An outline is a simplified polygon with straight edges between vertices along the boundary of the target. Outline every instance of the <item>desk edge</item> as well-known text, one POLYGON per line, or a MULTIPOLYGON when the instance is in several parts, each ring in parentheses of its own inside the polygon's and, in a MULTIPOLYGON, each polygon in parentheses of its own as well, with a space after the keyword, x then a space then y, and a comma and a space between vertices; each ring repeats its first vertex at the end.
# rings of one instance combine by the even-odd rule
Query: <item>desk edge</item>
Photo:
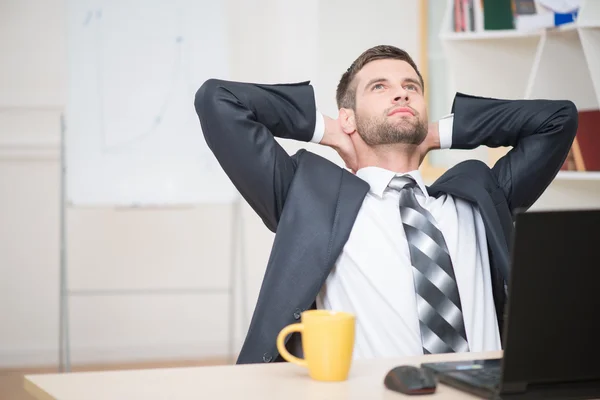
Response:
POLYGON ((23 386, 26 391, 31 395, 38 400, 58 400, 48 393, 33 382, 30 378, 32 376, 25 375, 23 378, 23 386))

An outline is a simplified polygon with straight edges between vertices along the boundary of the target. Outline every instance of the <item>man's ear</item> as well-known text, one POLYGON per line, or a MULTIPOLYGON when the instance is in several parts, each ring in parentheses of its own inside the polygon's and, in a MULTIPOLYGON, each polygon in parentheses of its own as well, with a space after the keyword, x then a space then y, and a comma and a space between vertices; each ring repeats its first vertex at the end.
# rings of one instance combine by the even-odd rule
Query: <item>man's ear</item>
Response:
POLYGON ((353 134, 356 130, 355 114, 352 109, 344 108, 339 109, 339 116, 338 118, 343 131, 348 135, 353 134))

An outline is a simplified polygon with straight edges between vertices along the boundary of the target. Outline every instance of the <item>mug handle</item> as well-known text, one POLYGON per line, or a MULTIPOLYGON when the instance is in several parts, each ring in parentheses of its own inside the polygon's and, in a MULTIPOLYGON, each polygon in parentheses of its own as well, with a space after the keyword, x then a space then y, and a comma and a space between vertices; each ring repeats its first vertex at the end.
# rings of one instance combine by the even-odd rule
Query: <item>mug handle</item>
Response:
POLYGON ((277 348, 281 356, 287 361, 298 365, 303 367, 307 367, 307 360, 299 358, 289 353, 285 346, 284 339, 290 334, 296 332, 302 333, 304 329, 304 325, 301 323, 297 323, 286 326, 282 329, 278 335, 277 340, 277 348))

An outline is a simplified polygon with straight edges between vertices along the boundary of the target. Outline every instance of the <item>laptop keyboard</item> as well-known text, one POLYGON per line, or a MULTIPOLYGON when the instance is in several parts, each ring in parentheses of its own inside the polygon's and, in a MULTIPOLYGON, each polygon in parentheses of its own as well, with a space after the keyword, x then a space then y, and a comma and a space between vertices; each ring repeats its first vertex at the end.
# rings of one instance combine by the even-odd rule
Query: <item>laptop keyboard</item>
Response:
POLYGON ((486 368, 466 370, 460 371, 461 375, 469 377, 471 381, 476 381, 479 385, 494 388, 498 386, 500 382, 501 376, 501 368, 497 367, 486 367, 486 368))

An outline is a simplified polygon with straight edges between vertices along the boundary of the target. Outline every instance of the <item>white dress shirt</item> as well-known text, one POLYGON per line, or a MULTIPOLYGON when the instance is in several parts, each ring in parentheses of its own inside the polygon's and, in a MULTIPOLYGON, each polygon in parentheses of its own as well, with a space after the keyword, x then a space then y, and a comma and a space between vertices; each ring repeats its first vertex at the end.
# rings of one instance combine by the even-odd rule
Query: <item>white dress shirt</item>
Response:
MULTIPOLYGON (((317 298, 317 308, 349 312, 356 315, 356 330, 354 358, 397 357, 423 354, 420 333, 410 255, 399 211, 399 192, 386 188, 393 176, 410 175, 416 181, 420 190, 416 190, 418 202, 433 215, 446 241, 453 264, 461 301, 466 333, 471 352, 501 350, 498 327, 491 286, 490 270, 485 228, 479 210, 473 204, 450 195, 443 195, 437 198, 429 196, 418 169, 401 175, 375 166, 358 169, 356 175, 370 184, 370 189, 363 202, 347 242, 344 247, 317 298)), ((451 148, 453 115, 441 119, 439 126, 441 148, 451 148)), ((318 112, 318 117, 313 142, 320 142, 324 133, 324 120, 318 112)))

